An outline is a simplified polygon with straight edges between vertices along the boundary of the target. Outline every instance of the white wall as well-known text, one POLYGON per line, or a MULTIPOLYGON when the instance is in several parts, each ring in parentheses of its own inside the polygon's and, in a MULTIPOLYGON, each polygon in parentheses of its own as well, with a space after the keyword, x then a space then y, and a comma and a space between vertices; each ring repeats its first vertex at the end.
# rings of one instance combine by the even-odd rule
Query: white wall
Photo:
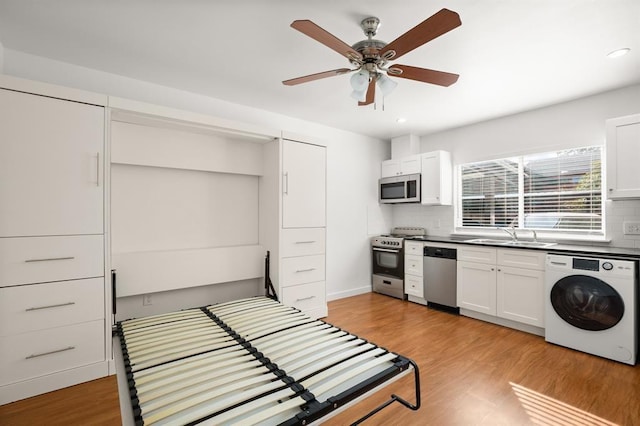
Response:
POLYGON ((327 288, 329 300, 370 290, 370 257, 368 247, 370 235, 386 231, 391 221, 391 210, 377 205, 377 183, 380 161, 389 158, 390 151, 389 142, 257 109, 248 107, 197 94, 73 65, 4 48, 4 74, 102 93, 115 96, 207 114, 218 117, 313 136, 327 142, 327 215, 327 288))
MULTIPOLYGON (((443 149, 452 153, 454 165, 470 162, 505 157, 510 155, 592 145, 605 145, 605 120, 611 118, 640 112, 640 84, 547 107, 421 137, 421 152, 443 149)), ((394 206, 393 217, 394 226, 412 225, 426 227, 430 235, 449 235, 454 229, 454 212, 452 207, 424 207, 415 206, 394 206)), ((611 246, 640 248, 640 236, 622 235, 622 222, 626 220, 640 220, 640 201, 606 201, 607 236, 611 239, 611 246)))

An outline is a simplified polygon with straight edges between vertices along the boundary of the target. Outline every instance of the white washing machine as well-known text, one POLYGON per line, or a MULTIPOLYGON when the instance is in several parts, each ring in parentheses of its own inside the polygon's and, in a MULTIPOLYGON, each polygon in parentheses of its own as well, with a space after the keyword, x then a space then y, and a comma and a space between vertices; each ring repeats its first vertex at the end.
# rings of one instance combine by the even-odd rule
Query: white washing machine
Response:
POLYGON ((578 255, 558 255, 548 254, 546 260, 545 323, 545 341, 628 364, 635 365, 638 350, 637 329, 638 316, 637 305, 637 265, 636 261, 586 257, 578 255))

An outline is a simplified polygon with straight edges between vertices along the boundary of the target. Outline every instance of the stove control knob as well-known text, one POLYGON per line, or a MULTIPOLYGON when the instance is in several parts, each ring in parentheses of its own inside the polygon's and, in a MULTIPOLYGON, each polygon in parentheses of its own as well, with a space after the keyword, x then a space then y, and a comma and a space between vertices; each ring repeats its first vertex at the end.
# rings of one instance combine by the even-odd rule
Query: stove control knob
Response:
POLYGON ((602 266, 603 269, 608 271, 613 269, 613 264, 610 262, 604 262, 603 261, 602 266))

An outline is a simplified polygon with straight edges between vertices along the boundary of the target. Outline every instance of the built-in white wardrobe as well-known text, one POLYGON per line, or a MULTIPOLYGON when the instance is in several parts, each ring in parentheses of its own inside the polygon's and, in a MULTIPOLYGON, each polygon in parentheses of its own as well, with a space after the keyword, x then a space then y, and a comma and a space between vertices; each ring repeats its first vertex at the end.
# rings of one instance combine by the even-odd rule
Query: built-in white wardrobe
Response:
POLYGON ((111 348, 106 345, 111 323, 106 314, 108 293, 105 284, 104 192, 105 96, 57 88, 3 77, 0 81, 0 217, 0 404, 107 375, 111 348))
POLYGON ((326 188, 326 147, 321 141, 276 130, 185 111, 0 75, 0 405, 114 373, 111 329, 114 321, 264 294, 266 253, 271 252, 271 277, 280 300, 319 318, 327 314, 325 280, 326 188))

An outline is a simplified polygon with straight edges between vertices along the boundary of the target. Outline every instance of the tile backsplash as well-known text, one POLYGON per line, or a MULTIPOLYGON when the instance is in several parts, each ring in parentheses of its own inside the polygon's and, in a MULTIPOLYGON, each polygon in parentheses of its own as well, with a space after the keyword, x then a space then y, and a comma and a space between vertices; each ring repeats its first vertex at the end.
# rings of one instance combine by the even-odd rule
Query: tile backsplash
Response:
MULTIPOLYGON (((450 206, 424 206, 417 204, 393 205, 392 220, 393 226, 415 226, 427 228, 427 234, 431 236, 448 236, 454 231, 454 208, 450 206)), ((640 221, 640 200, 626 200, 622 201, 609 201, 605 202, 607 237, 611 241, 607 246, 615 247, 634 248, 640 249, 640 235, 624 235, 623 230, 623 222, 628 221, 640 221)))

